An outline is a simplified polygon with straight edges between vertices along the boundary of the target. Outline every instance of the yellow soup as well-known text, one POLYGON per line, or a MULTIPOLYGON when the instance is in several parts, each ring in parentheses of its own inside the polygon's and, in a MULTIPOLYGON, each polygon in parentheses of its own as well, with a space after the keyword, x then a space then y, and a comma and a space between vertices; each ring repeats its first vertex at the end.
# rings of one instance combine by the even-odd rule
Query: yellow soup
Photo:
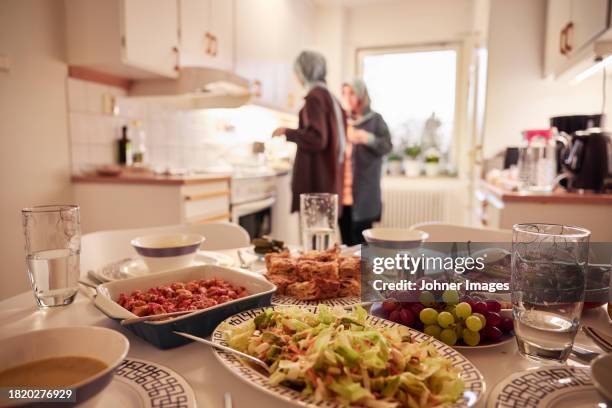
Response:
POLYGON ((85 357, 68 356, 43 359, 34 361, 7 369, 0 372, 0 387, 64 387, 73 385, 90 377, 107 368, 105 363, 96 359, 85 357))

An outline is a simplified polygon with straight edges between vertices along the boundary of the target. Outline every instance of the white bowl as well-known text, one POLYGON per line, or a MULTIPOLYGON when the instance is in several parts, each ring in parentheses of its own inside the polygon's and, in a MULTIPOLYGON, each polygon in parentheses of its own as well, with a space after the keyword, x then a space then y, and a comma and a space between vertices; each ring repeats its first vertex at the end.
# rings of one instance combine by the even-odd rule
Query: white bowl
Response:
POLYGON ((363 236, 366 242, 380 247, 403 249, 416 248, 430 236, 425 232, 416 229, 398 228, 374 228, 363 231, 363 236))
POLYGON ((612 352, 598 357, 591 362, 591 371, 593 383, 600 394, 607 402, 612 402, 612 352))
POLYGON ((163 234, 143 236, 133 239, 131 243, 135 250, 144 260, 150 272, 156 272, 183 268, 191 265, 194 259, 196 253, 205 238, 199 234, 179 233, 173 233, 169 234, 163 234))
POLYGON ((0 340, 0 359, 2 370, 43 359, 58 357, 87 357, 96 359, 106 364, 106 368, 72 386, 75 390, 77 403, 85 401, 105 388, 112 379, 114 370, 118 367, 126 356, 129 349, 129 341, 124 335, 111 329, 89 326, 75 326, 71 327, 63 327, 34 331, 0 340))

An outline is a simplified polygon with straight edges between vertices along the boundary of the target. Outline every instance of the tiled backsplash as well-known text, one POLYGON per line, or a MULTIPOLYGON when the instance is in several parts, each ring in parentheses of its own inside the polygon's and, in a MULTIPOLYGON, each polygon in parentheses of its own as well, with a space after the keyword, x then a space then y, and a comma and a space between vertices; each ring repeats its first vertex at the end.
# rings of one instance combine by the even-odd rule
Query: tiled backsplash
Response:
POLYGON ((181 111, 159 102, 145 101, 126 97, 126 92, 122 89, 76 79, 68 78, 68 104, 71 144, 72 171, 76 173, 97 166, 116 162, 116 140, 121 137, 121 127, 136 119, 140 120, 146 135, 146 163, 153 168, 179 167, 184 168, 200 168, 234 161, 249 155, 251 142, 268 140, 273 129, 280 125, 284 117, 264 108, 247 106, 236 109, 215 109, 192 111, 181 111), (116 101, 113 111, 112 99, 116 101))

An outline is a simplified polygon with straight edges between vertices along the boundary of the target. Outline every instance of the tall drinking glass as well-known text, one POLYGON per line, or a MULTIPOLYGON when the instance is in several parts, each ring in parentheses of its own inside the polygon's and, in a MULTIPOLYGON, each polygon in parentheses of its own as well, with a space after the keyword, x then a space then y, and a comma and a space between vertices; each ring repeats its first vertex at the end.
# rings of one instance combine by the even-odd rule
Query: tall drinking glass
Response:
POLYGON ((22 209, 22 221, 25 238, 26 263, 28 275, 38 307, 49 307, 66 305, 72 303, 77 293, 80 270, 80 216, 79 207, 75 205, 47 205, 22 209))
POLYGON ((519 351, 523 356, 541 361, 564 362, 570 354, 579 324, 584 301, 590 231, 577 227, 548 224, 518 224, 513 227, 512 263, 512 276, 511 280, 513 311, 517 344, 519 351))
POLYGON ((333 246, 336 242, 338 211, 338 194, 325 193, 300 194, 300 217, 303 249, 306 251, 315 250, 326 250, 333 246))

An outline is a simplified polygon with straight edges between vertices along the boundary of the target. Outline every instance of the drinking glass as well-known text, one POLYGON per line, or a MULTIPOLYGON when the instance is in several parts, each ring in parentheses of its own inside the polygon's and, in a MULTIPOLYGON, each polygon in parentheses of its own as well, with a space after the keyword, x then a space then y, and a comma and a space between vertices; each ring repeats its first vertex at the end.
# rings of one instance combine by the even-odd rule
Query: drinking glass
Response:
POLYGON ((331 248, 336 242, 338 210, 338 195, 327 193, 300 194, 300 219, 302 235, 302 242, 304 251, 317 250, 321 251, 331 248))
POLYGON ((72 303, 77 293, 80 270, 80 213, 78 205, 46 205, 22 209, 22 221, 25 239, 26 264, 28 275, 38 306, 42 308, 66 305, 72 303))
POLYGON ((512 262, 512 275, 511 279, 513 312, 516 336, 519 351, 523 356, 543 362, 564 362, 570 354, 578 327, 584 302, 590 231, 577 227, 548 224, 518 224, 513 227, 512 262))

